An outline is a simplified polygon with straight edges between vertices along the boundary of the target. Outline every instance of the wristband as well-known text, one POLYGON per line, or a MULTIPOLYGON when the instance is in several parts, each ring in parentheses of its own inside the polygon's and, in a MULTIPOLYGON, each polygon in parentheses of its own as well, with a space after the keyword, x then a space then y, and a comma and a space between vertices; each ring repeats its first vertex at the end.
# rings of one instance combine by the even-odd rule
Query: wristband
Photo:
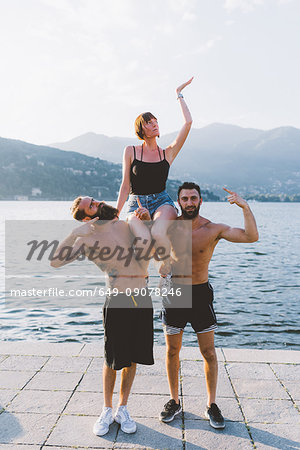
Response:
POLYGON ((183 93, 179 93, 177 97, 177 100, 181 98, 183 99, 185 97, 181 94, 183 93))

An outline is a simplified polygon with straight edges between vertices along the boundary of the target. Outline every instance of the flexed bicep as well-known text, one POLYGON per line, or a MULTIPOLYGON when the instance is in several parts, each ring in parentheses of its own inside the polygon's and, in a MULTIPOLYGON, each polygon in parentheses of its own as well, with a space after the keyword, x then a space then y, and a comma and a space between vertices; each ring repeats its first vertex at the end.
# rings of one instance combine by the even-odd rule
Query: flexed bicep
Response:
POLYGON ((219 236, 220 240, 222 238, 228 241, 238 243, 244 243, 249 242, 249 240, 246 234, 244 229, 226 226, 224 226, 224 229, 220 232, 219 236))

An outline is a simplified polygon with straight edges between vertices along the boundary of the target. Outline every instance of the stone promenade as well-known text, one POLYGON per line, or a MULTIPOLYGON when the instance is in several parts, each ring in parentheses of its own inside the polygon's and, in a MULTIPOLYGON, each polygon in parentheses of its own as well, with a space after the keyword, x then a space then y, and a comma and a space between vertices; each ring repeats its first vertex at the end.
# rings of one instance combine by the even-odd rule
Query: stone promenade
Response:
MULTIPOLYGON (((137 423, 137 432, 132 435, 125 435, 116 423, 111 425, 109 433, 103 438, 92 435, 92 427, 102 408, 102 387, 101 376, 103 361, 103 344, 20 342, 0 342, 0 448, 6 450, 98 449, 102 448, 194 449, 228 450, 241 449, 300 449, 300 433, 299 409, 300 401, 300 352, 288 350, 257 350, 218 348, 219 366, 218 403, 226 420, 226 430, 213 430, 204 416, 206 394, 202 360, 197 347, 184 347, 181 352, 180 389, 183 412, 171 424, 163 424, 158 421, 158 414, 169 398, 164 363, 164 347, 155 347, 156 363, 152 366, 139 366, 129 403, 129 411, 137 423)), ((119 374, 115 385, 118 389, 119 374)))

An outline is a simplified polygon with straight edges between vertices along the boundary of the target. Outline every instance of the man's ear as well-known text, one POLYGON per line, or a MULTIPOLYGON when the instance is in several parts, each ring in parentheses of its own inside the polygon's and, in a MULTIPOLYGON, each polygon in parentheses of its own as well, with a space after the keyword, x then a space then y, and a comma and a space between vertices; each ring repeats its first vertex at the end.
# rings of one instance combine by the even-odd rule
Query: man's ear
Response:
POLYGON ((203 200, 202 196, 200 200, 200 206, 202 204, 203 200))

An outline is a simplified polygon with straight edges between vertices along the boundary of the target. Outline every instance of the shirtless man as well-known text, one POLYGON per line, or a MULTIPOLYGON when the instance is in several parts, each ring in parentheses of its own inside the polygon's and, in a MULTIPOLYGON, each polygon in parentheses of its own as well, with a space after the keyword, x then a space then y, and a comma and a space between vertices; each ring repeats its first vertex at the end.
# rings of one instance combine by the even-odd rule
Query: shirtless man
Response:
POLYGON ((82 259, 82 254, 96 264, 109 278, 108 287, 115 292, 107 296, 103 309, 104 343, 105 361, 103 367, 103 380, 104 402, 102 413, 94 425, 93 430, 94 434, 101 436, 107 433, 110 425, 114 420, 120 424, 122 430, 126 433, 132 433, 136 431, 136 424, 131 418, 127 409, 127 403, 136 370, 136 363, 150 365, 154 364, 153 355, 153 309, 150 295, 141 295, 141 289, 146 289, 146 280, 151 244, 151 236, 147 226, 143 225, 143 239, 133 236, 127 223, 118 219, 118 210, 103 202, 97 201, 90 197, 78 197, 74 201, 71 209, 73 217, 85 223, 74 229, 58 247, 51 262, 51 267, 58 268, 78 259, 82 259), (116 375, 116 371, 122 369, 120 386, 119 403, 116 413, 112 416, 112 398, 116 375))
POLYGON ((185 239, 172 239, 172 230, 170 239, 175 257, 172 268, 172 273, 183 273, 182 267, 192 263, 191 272, 192 280, 185 277, 173 279, 174 292, 180 287, 181 296, 175 298, 168 296, 169 305, 163 308, 162 315, 166 344, 166 366, 171 398, 164 406, 159 418, 164 422, 171 422, 181 409, 178 393, 179 352, 181 348, 183 331, 187 322, 190 322, 197 335, 199 347, 204 360, 204 368, 208 398, 205 414, 210 421, 210 425, 215 428, 225 428, 224 419, 216 403, 216 394, 218 366, 214 343, 214 331, 217 327, 215 314, 213 308, 213 289, 208 280, 208 267, 215 248, 221 238, 231 242, 244 243, 254 242, 258 240, 258 233, 255 219, 247 202, 237 194, 225 188, 223 189, 229 193, 228 200, 230 204, 235 204, 242 209, 244 217, 244 229, 231 227, 222 223, 216 224, 199 215, 199 211, 202 200, 199 186, 194 183, 185 182, 178 190, 178 201, 182 214, 175 222, 191 220, 192 240, 192 258, 182 250, 182 243, 185 239), (190 307, 183 307, 189 302, 190 307))

